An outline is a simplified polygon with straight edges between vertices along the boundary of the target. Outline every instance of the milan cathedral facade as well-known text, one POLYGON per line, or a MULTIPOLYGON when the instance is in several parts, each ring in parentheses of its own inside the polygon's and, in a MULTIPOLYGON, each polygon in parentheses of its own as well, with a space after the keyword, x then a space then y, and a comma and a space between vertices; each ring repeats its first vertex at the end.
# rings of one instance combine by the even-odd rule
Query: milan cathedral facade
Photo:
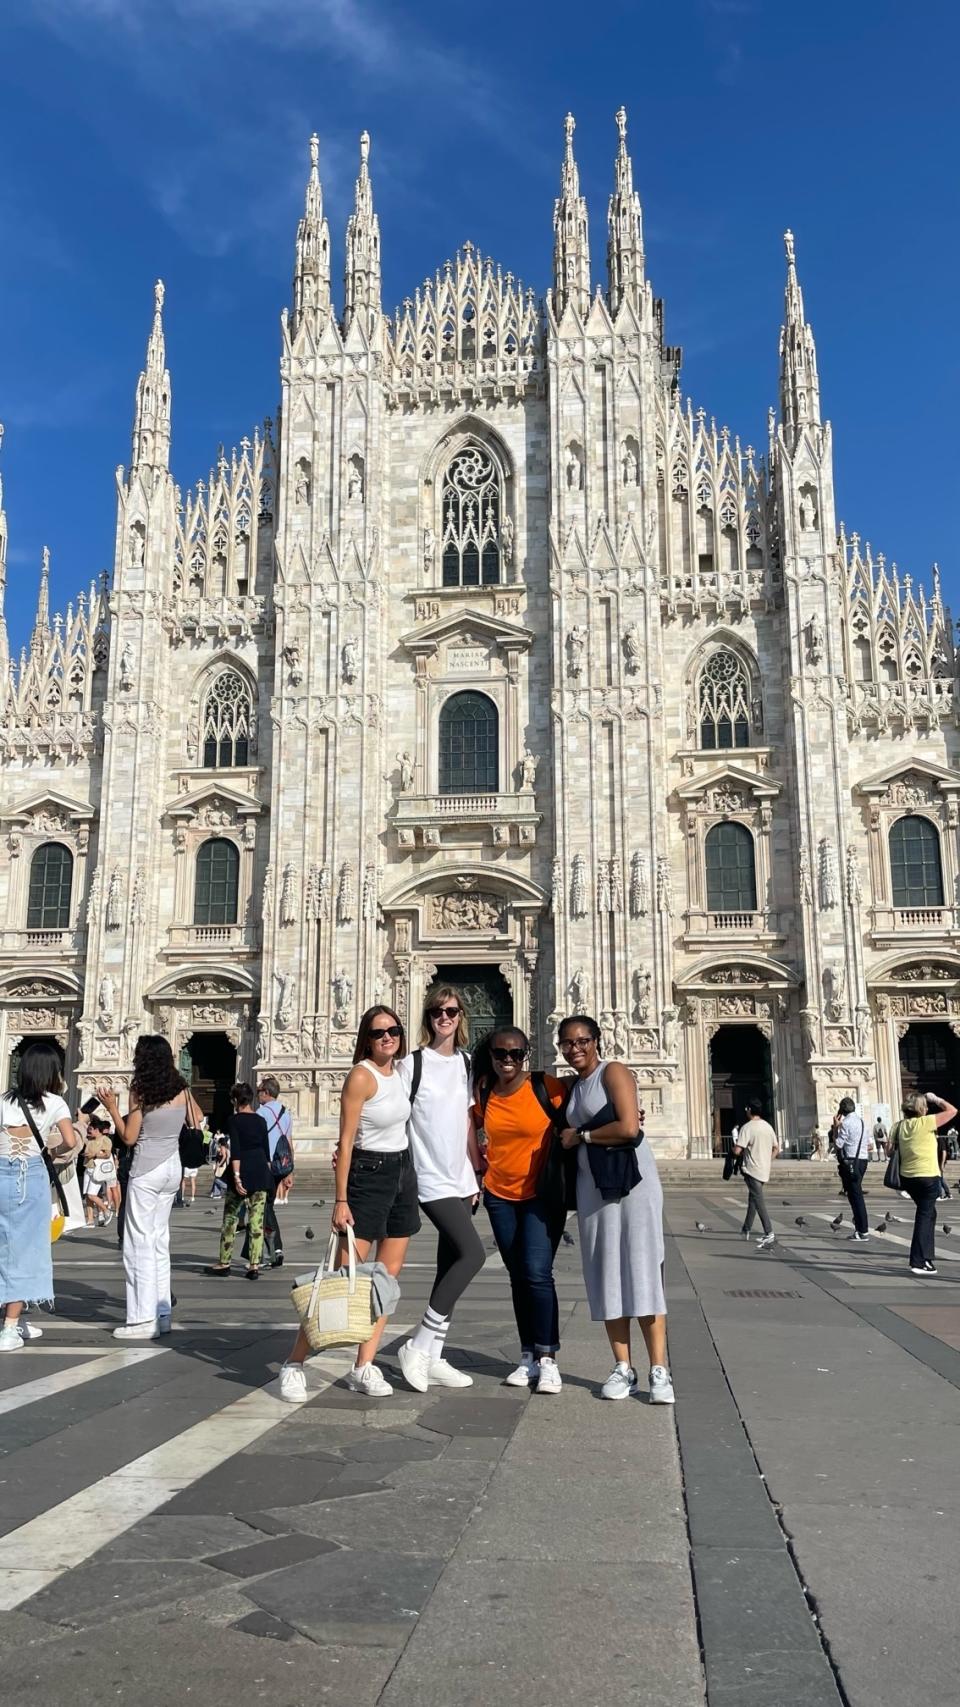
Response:
MULTIPOLYGON (((598 1016, 607 1054, 630 1063, 660 1153, 710 1155, 751 1091, 765 1097, 787 1142, 807 1143, 845 1093, 871 1111, 917 1082, 960 1099, 960 878, 957 656, 936 573, 928 593, 835 519, 832 429, 822 417, 816 355, 788 232, 779 400, 762 453, 718 426, 680 393, 680 359, 647 276, 641 213, 620 112, 604 281, 594 284, 570 118, 554 225, 553 284, 544 302, 467 243, 389 319, 381 307, 381 243, 364 134, 338 311, 314 138, 289 309, 283 316, 279 411, 184 495, 169 473, 173 389, 165 361, 161 284, 137 390, 130 466, 118 468, 114 573, 51 617, 46 562, 30 646, 0 672, 0 1054, 9 1073, 24 1041, 54 1037, 73 1088, 126 1080, 138 1032, 163 1031, 210 1106, 234 1077, 273 1070, 303 1133, 328 1129, 363 1007, 383 998, 414 1028, 424 990, 437 974, 465 989, 477 1028, 508 1015, 530 1033, 537 1062, 553 1061, 555 1017, 575 1008, 598 1016)), ((0 492, 0 570, 7 536, 0 492)))

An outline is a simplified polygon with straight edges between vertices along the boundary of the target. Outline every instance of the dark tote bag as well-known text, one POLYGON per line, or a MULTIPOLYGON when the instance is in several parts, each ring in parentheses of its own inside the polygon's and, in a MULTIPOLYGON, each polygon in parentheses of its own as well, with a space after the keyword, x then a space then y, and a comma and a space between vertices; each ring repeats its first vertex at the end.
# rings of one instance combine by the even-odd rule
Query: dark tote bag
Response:
POLYGON ((893 1148, 887 1164, 883 1178, 883 1185, 889 1189, 898 1192, 903 1190, 900 1168, 899 1134, 900 1128, 899 1121, 893 1131, 892 1138, 893 1148))
MULTIPOLYGON (((190 1125, 188 1118, 183 1121, 179 1136, 179 1157, 182 1168, 197 1169, 204 1165, 206 1154, 204 1134, 201 1128, 190 1125)), ((189 1115, 189 1100, 185 1092, 185 1103, 187 1115, 189 1115)))

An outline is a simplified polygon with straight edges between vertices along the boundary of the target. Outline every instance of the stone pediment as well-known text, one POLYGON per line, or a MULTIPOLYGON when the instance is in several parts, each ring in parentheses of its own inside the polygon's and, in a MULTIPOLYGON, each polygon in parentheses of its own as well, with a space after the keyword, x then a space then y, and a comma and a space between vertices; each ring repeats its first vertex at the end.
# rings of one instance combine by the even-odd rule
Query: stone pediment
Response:
POLYGON ((886 796, 891 803, 904 805, 922 804, 937 797, 960 792, 960 772, 927 760, 912 758, 895 762, 869 778, 856 784, 857 793, 879 799, 886 796))
POLYGON ((210 783, 169 800, 164 809, 164 816, 169 819, 203 822, 212 827, 240 822, 259 815, 265 810, 264 805, 254 797, 211 779, 210 783))
POLYGON ((708 800, 716 811, 742 811, 748 801, 765 802, 774 799, 782 792, 780 784, 732 762, 719 765, 710 771, 678 787, 675 794, 684 802, 702 804, 708 800), (738 799, 744 804, 736 805, 731 803, 738 799))
POLYGON ((460 607, 398 637, 400 646, 413 654, 430 655, 436 653, 444 642, 457 641, 466 645, 473 644, 493 646, 501 650, 529 650, 535 635, 526 627, 497 616, 460 607))
POLYGON ((96 815, 96 808, 86 801, 79 801, 55 789, 42 789, 33 793, 7 811, 0 814, 0 821, 9 824, 18 824, 26 829, 32 822, 37 828, 53 831, 88 824, 96 815))

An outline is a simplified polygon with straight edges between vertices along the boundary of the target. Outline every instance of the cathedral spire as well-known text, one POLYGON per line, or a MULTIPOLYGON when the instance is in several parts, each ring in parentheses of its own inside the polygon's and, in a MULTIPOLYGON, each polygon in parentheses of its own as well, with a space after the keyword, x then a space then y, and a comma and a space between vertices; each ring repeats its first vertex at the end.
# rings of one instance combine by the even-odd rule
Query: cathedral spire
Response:
POLYGON ((41 569, 36 617, 31 637, 30 648, 30 657, 41 657, 50 634, 49 621, 49 583, 50 553, 48 548, 43 546, 41 558, 41 569))
POLYGON ((292 328, 295 332, 307 314, 325 320, 330 308, 330 242, 328 225, 323 213, 322 190, 318 171, 319 139, 315 132, 310 139, 310 168, 306 188, 304 213, 298 224, 293 292, 292 328))
POLYGON ((805 319, 802 292, 797 276, 793 233, 788 230, 784 235, 787 270, 785 297, 785 316, 780 337, 780 385, 781 417, 788 448, 793 450, 805 426, 821 426, 819 388, 815 345, 812 330, 805 319))
POLYGON ((163 282, 159 279, 154 286, 154 313, 152 327, 148 338, 145 365, 137 384, 135 417, 132 440, 132 468, 145 467, 167 470, 169 464, 171 398, 170 376, 166 367, 165 344, 162 318, 165 290, 163 282))
POLYGON ((360 136, 360 166, 355 188, 355 204, 347 223, 344 301, 344 333, 348 331, 354 317, 360 316, 366 332, 370 333, 381 312, 380 230, 378 218, 374 210, 369 168, 370 136, 365 130, 360 136))
POLYGON ((620 138, 615 166, 615 188, 608 205, 608 243, 607 250, 609 303, 611 314, 616 315, 623 300, 629 298, 638 309, 644 278, 644 258, 640 198, 634 189, 632 163, 626 147, 627 114, 622 105, 615 116, 620 138))
POLYGON ((574 117, 568 113, 565 122, 566 145, 561 178, 561 194, 555 203, 554 222, 554 311, 558 321, 569 301, 582 318, 589 312, 591 294, 587 205, 585 198, 581 195, 578 170, 573 151, 574 117))

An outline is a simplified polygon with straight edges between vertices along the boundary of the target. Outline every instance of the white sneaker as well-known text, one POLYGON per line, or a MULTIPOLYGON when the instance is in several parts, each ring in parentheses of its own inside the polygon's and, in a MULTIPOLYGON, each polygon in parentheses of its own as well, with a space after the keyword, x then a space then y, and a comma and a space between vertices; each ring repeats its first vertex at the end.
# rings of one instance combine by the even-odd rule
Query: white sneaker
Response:
POLYGON ((303 1365, 298 1363, 286 1363, 281 1366, 279 1374, 279 1397, 289 1403, 304 1403, 308 1398, 308 1391, 303 1365))
POLYGON ((465 1388, 473 1385, 473 1378, 457 1368, 444 1358, 432 1360, 429 1366, 428 1377, 430 1386, 444 1386, 450 1388, 465 1388))
POLYGON ((104 1213, 101 1225, 105 1226, 109 1226, 114 1217, 114 1211, 109 1207, 104 1213))
POLYGON ((16 1324, 9 1326, 4 1326, 0 1331, 0 1352, 12 1352, 23 1348, 24 1342, 16 1324))
POLYGON ((664 1366, 652 1366, 649 1375, 649 1403, 654 1404, 664 1404, 671 1405, 675 1403, 675 1393, 669 1372, 664 1366))
POLYGON ((772 1233, 765 1235, 758 1240, 757 1250, 770 1249, 775 1243, 775 1235, 772 1233))
POLYGON ((40 1340, 43 1336, 43 1330, 21 1317, 15 1325, 22 1341, 28 1343, 40 1340))
POLYGON ((523 1351, 520 1364, 505 1378, 504 1384, 513 1387, 528 1388, 538 1380, 540 1372, 540 1366, 538 1360, 529 1351, 523 1351))
POLYGON ((157 1319, 140 1323, 127 1324, 113 1329, 113 1337, 119 1339, 142 1340, 151 1340, 158 1337, 160 1330, 157 1319))
POLYGON ((384 1397, 391 1396, 394 1389, 372 1362, 361 1367, 355 1367, 349 1371, 346 1377, 346 1384, 352 1390, 369 1397, 384 1397))
POLYGON ((536 1388, 537 1394, 556 1394, 562 1392, 562 1382, 560 1372, 555 1359, 547 1356, 542 1356, 539 1365, 540 1373, 536 1388))
POLYGON ((398 1351, 398 1359, 402 1373, 407 1384, 414 1390, 423 1393, 429 1389, 431 1357, 429 1352, 421 1351, 414 1347, 412 1341, 408 1340, 401 1345, 398 1351))
POLYGON ((157 1321, 157 1330, 159 1335, 167 1335, 171 1333, 172 1329, 172 1312, 168 1311, 166 1312, 158 1312, 157 1321))
POLYGON ((613 1371, 600 1389, 601 1398, 611 1400, 623 1399, 635 1393, 638 1387, 638 1379, 636 1371, 633 1367, 618 1362, 613 1371))

